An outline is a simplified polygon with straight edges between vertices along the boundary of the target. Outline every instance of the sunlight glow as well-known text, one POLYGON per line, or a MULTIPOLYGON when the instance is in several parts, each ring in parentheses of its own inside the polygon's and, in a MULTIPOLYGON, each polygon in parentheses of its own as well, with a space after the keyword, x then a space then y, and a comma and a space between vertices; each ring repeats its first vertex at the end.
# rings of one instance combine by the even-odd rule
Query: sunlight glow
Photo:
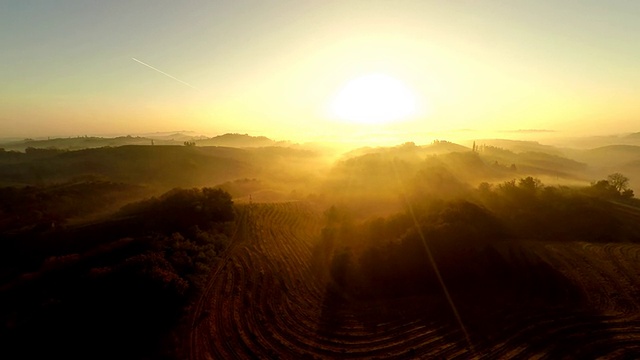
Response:
POLYGON ((412 91, 399 80, 385 74, 370 74, 349 81, 338 93, 331 104, 331 114, 341 120, 364 124, 381 124, 406 118, 416 113, 416 98, 412 91))

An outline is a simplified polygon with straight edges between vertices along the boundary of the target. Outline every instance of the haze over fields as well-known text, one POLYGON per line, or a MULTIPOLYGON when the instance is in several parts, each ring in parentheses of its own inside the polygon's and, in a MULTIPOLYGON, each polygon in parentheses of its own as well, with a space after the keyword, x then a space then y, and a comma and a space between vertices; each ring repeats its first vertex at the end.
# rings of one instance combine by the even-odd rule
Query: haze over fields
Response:
MULTIPOLYGON (((0 152, 0 212, 2 320, 3 355, 19 353, 28 358, 54 354, 70 358, 226 358, 230 357, 333 358, 430 358, 606 356, 611 358, 635 356, 640 350, 640 335, 637 331, 640 235, 640 205, 634 194, 640 175, 640 145, 611 145, 588 148, 560 147, 533 141, 482 138, 465 145, 438 139, 426 144, 405 143, 390 147, 370 146, 343 152, 331 147, 236 134, 207 137, 174 133, 139 136, 57 138, 9 141, 0 152)), ((633 143, 636 135, 618 137, 633 143)))
POLYGON ((640 358, 640 202, 635 193, 640 187, 640 38, 640 3, 625 1, 375 1, 314 2, 310 1, 217 1, 213 2, 33 0, 0 3, 0 333, 0 359, 385 359, 640 358))

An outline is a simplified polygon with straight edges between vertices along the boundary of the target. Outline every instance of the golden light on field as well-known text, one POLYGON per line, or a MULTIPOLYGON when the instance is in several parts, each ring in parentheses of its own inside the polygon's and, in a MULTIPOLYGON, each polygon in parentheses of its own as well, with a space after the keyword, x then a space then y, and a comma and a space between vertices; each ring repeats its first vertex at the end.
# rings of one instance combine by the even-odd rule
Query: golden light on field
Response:
POLYGON ((366 124, 381 124, 406 118, 416 113, 416 96, 406 85, 399 80, 387 74, 375 73, 362 76, 349 81, 337 94, 331 103, 331 112, 334 117, 344 121, 366 124))

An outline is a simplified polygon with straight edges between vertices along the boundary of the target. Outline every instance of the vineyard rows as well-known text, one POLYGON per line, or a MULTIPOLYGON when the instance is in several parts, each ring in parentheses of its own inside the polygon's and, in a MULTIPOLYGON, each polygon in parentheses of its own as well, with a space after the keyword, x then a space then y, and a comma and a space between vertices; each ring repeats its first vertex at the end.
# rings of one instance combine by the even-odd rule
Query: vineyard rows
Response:
POLYGON ((640 245, 632 244, 543 243, 519 243, 516 250, 534 256, 556 268, 581 289, 590 306, 598 311, 575 311, 551 310, 530 315, 505 327, 499 337, 475 341, 470 349, 460 328, 430 321, 424 315, 424 303, 420 297, 381 301, 376 303, 335 306, 329 291, 327 270, 314 266, 314 250, 322 225, 321 212, 304 202, 249 204, 239 206, 238 228, 232 245, 212 275, 200 301, 195 306, 190 337, 190 359, 236 359, 439 358, 559 358, 576 356, 621 358, 640 354, 640 321, 638 317, 640 288, 640 245))

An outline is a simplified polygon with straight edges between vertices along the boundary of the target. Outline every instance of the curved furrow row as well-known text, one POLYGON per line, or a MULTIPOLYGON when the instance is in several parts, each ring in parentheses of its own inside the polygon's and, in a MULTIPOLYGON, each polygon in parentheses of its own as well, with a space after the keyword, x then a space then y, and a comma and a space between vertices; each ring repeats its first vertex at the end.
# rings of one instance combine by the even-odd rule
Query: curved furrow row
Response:
MULTIPOLYGON (((284 300, 278 300, 286 296, 283 290, 283 283, 275 275, 273 267, 269 261, 263 261, 264 269, 264 276, 261 276, 263 280, 258 279, 259 284, 252 302, 245 305, 244 311, 250 314, 255 313, 262 314, 262 320, 267 322, 262 322, 255 325, 263 327, 268 335, 264 337, 270 341, 269 348, 273 352, 276 348, 279 352, 292 350, 292 345, 286 340, 284 335, 279 332, 280 327, 274 326, 282 311, 281 305, 284 300)), ((255 274, 255 260, 246 266, 252 266, 252 270, 255 274)))
POLYGON ((257 256, 248 247, 244 247, 244 251, 238 253, 235 258, 238 269, 244 269, 248 276, 235 285, 233 318, 239 337, 231 342, 245 344, 242 348, 236 349, 236 357, 254 358, 261 354, 265 354, 271 351, 283 352, 287 349, 286 344, 267 325, 271 323, 270 319, 274 318, 279 311, 276 305, 280 302, 278 298, 282 296, 279 281, 272 282, 268 279, 277 279, 270 276, 271 271, 267 263, 261 261, 261 257, 257 256), (274 289, 264 296, 261 289, 274 289))
POLYGON ((624 283, 625 293, 628 297, 628 301, 634 305, 632 311, 633 312, 637 312, 640 308, 640 303, 638 302, 640 298, 640 290, 638 286, 640 283, 640 269, 635 258, 637 256, 629 256, 631 255, 637 255, 637 252, 634 254, 632 249, 638 249, 638 245, 624 244, 606 244, 604 247, 604 251, 608 257, 612 262, 616 269, 616 274, 619 278, 624 283))
MULTIPOLYGON (((228 277, 234 275, 226 270, 229 263, 229 257, 227 256, 220 260, 216 265, 207 283, 203 289, 202 293, 195 305, 192 314, 191 328, 189 340, 189 355, 191 359, 209 358, 209 354, 215 353, 217 348, 211 344, 211 336, 207 331, 210 327, 210 319, 203 321, 212 311, 218 310, 210 300, 214 300, 219 293, 219 289, 224 288, 225 279, 229 281, 228 277)), ((237 215, 236 228, 231 239, 231 244, 225 253, 230 254, 234 248, 240 243, 239 239, 242 238, 247 221, 247 209, 243 206, 236 207, 237 215)))
POLYGON ((568 279, 572 280, 575 285, 581 289, 582 296, 590 303, 596 304, 603 309, 607 304, 603 301, 600 294, 592 291, 591 285, 578 280, 590 275, 583 266, 576 267, 575 260, 572 256, 562 256, 565 249, 557 244, 535 244, 528 244, 527 248, 542 260, 549 264, 552 268, 556 269, 564 275, 568 279))
MULTIPOLYGON (((244 260, 240 265, 248 270, 248 273, 253 275, 244 291, 244 303, 237 310, 244 315, 237 318, 237 322, 250 322, 249 331, 253 332, 253 337, 259 338, 262 343, 269 348, 278 348, 277 342, 274 342, 274 333, 264 326, 270 324, 278 311, 274 306, 279 303, 278 297, 282 296, 277 271, 270 261, 264 257, 264 240, 258 232, 248 235, 246 247, 251 247, 252 251, 247 252, 247 256, 238 260, 244 260)), ((265 217, 268 219, 278 215, 277 212, 273 211, 274 206, 253 206, 252 211, 252 217, 260 219, 265 217)), ((256 220, 256 230, 259 230, 260 225, 256 220)))
MULTIPOLYGON (((278 241, 281 241, 282 238, 277 231, 270 231, 266 236, 256 238, 255 240, 250 238, 247 245, 255 245, 255 250, 260 251, 261 259, 252 259, 251 264, 244 264, 242 265, 255 274, 255 264, 258 263, 264 264, 268 270, 262 270, 263 278, 271 277, 277 279, 276 284, 270 285, 264 282, 257 285, 263 288, 282 288, 286 291, 288 285, 293 283, 290 278, 299 274, 294 271, 291 271, 284 266, 284 259, 282 246, 267 246, 278 241)), ((241 304, 244 305, 243 314, 261 313, 260 307, 265 308, 264 314, 269 317, 278 318, 282 310, 282 302, 275 299, 272 292, 272 294, 258 295, 265 300, 252 301, 251 303, 260 306, 256 308, 248 307, 249 303, 241 304)), ((290 353, 296 349, 287 338, 289 332, 281 333, 281 327, 270 327, 268 345, 271 351, 275 351, 279 353, 290 353)), ((261 207, 254 211, 252 216, 267 216, 266 221, 277 224, 283 222, 287 218, 282 215, 283 211, 278 212, 268 208, 261 207), (259 214, 265 210, 267 210, 267 214, 259 214)), ((238 323, 246 322, 248 317, 241 318, 237 310, 233 319, 238 323)), ((254 349, 246 353, 256 350, 262 350, 261 353, 265 354, 266 348, 252 344, 254 349)), ((289 249, 285 248, 289 254, 297 254, 289 249)), ((252 339, 243 339, 245 343, 252 339)), ((249 328, 247 328, 246 332, 253 331, 249 328)), ((262 336, 264 340, 268 336, 262 336)), ((237 306, 237 308, 242 308, 243 306, 237 306)), ((263 323, 258 326, 264 326, 263 323)), ((252 296, 246 295, 247 298, 252 296)), ((255 322, 255 318, 251 321, 255 322)))
POLYGON ((612 282, 612 275, 605 266, 602 266, 602 260, 594 259, 597 255, 598 249, 592 247, 588 249, 584 248, 583 244, 549 244, 545 245, 543 251, 538 251, 537 255, 565 274, 575 284, 579 286, 583 289, 583 293, 588 302, 600 309, 612 312, 618 312, 621 307, 627 307, 624 300, 618 299, 618 294, 624 293, 624 289, 616 280, 612 282))
POLYGON ((312 267, 314 246, 319 234, 321 223, 319 214, 305 203, 252 204, 244 208, 245 220, 240 226, 237 244, 229 250, 228 255, 209 283, 201 307, 207 315, 193 327, 192 342, 199 347, 191 353, 191 359, 312 358, 474 358, 564 358, 594 354, 605 357, 633 357, 640 349, 640 318, 629 319, 629 315, 637 314, 640 272, 636 265, 640 257, 640 245, 622 244, 541 243, 515 246, 525 258, 545 261, 583 289, 588 303, 609 311, 607 316, 590 312, 563 308, 528 315, 516 314, 515 321, 492 337, 475 340, 475 352, 471 352, 458 328, 426 320, 421 299, 408 299, 406 303, 385 301, 369 305, 355 304, 348 300, 332 302, 326 274, 322 274, 312 267), (382 316, 378 313, 386 307, 396 309, 382 316))
POLYGON ((640 308, 637 299, 638 290, 636 286, 638 278, 637 275, 637 269, 628 269, 627 265, 629 262, 618 249, 629 246, 624 244, 613 243, 601 244, 581 243, 580 249, 574 246, 572 249, 577 257, 579 252, 583 258, 582 263, 574 266, 580 266, 587 267, 592 273, 597 272, 603 276, 592 278, 582 277, 579 281, 597 286, 591 292, 599 292, 604 296, 609 304, 609 309, 625 313, 636 313, 640 308), (595 279, 600 280, 598 283, 594 284, 595 279))
MULTIPOLYGON (((303 289, 297 289, 296 285, 300 284, 299 278, 308 280, 310 275, 308 266, 311 254, 309 246, 305 246, 293 233, 290 227, 285 227, 269 232, 267 241, 263 239, 259 246, 266 258, 271 258, 276 267, 285 270, 283 284, 287 292, 280 315, 274 321, 273 334, 277 334, 279 329, 285 329, 281 336, 288 339, 291 352, 306 351, 323 348, 327 350, 333 347, 332 351, 323 351, 323 356, 340 356, 347 347, 351 355, 371 355, 384 349, 388 352, 396 353, 405 351, 407 343, 411 343, 412 338, 417 338, 415 345, 426 342, 420 336, 422 332, 417 332, 417 336, 411 336, 415 329, 410 328, 405 332, 397 328, 385 334, 372 337, 370 331, 366 329, 360 329, 357 322, 342 329, 346 334, 350 334, 351 341, 340 339, 334 334, 323 339, 318 337, 317 329, 317 320, 320 314, 320 310, 317 305, 320 293, 316 285, 312 289, 307 285, 314 282, 302 281, 303 289), (357 344, 362 344, 362 349, 358 348, 357 344), (300 294, 298 290, 306 290, 300 294), (317 296, 309 296, 315 292, 317 296), (310 314, 304 314, 314 309, 310 314), (301 300, 305 305, 300 305, 301 300)), ((286 221, 286 217, 275 217, 281 221, 286 221)), ((288 223, 300 226, 297 222, 288 223)))
POLYGON ((225 302, 225 306, 221 308, 222 312, 216 311, 217 314, 229 314, 224 318, 229 326, 223 328, 225 332, 216 334, 228 339, 225 344, 228 348, 232 343, 236 354, 245 353, 251 354, 251 349, 248 345, 248 336, 245 330, 242 326, 242 321, 238 321, 245 315, 241 312, 242 306, 242 294, 247 282, 247 278, 246 269, 241 266, 240 260, 243 252, 246 248, 243 246, 237 249, 238 255, 233 257, 233 265, 230 270, 233 274, 232 283, 227 285, 231 293, 225 302))
MULTIPOLYGON (((356 354, 360 355, 371 354, 385 350, 392 350, 393 347, 399 345, 402 349, 406 348, 406 344, 413 342, 417 345, 424 340, 414 341, 414 338, 424 337, 424 326, 416 326, 408 329, 390 328, 375 332, 371 330, 364 332, 352 327, 343 327, 336 329, 336 333, 322 334, 309 327, 305 330, 299 329, 301 333, 305 333, 311 336, 303 341, 308 343, 312 341, 316 349, 323 349, 323 353, 326 355, 332 354, 337 356, 347 349, 352 356, 356 354), (336 335, 341 332, 344 333, 344 336, 336 335)), ((292 312, 281 317, 283 324, 289 328, 297 326, 293 320, 295 318, 297 309, 290 307, 292 312)))
POLYGON ((234 318, 237 325, 240 329, 241 338, 238 340, 245 343, 248 350, 246 355, 253 357, 258 354, 263 354, 273 347, 270 337, 269 329, 264 327, 262 319, 264 319, 264 310, 256 305, 260 303, 261 290, 265 285, 265 277, 260 275, 265 273, 265 268, 259 260, 258 255, 248 247, 244 247, 243 251, 235 258, 238 266, 247 270, 247 277, 242 285, 236 288, 238 292, 237 296, 241 298, 241 304, 237 304, 235 309, 234 318))
MULTIPOLYGON (((570 309, 559 309, 557 313, 542 314, 541 317, 520 318, 514 325, 503 329, 502 333, 510 336, 475 345, 489 358, 536 357, 543 356, 549 358, 576 357, 572 352, 579 351, 585 358, 595 354, 608 355, 621 346, 627 346, 632 343, 640 344, 640 334, 634 322, 629 319, 628 315, 637 314, 637 306, 630 306, 626 300, 630 298, 628 284, 636 283, 638 269, 632 267, 639 246, 635 244, 627 244, 622 247, 618 244, 583 244, 579 243, 557 244, 527 244, 526 248, 538 257, 560 271, 575 284, 581 286, 589 303, 599 308, 608 310, 610 316, 596 315, 592 312, 582 314, 570 309), (620 282, 620 270, 615 268, 623 266, 632 273, 620 282), (611 260, 617 251, 632 255, 611 260), (617 291, 621 294, 618 299, 614 296, 617 291), (558 343, 558 338, 567 339, 558 343)), ((627 355, 635 351, 628 348, 627 355)))
POLYGON ((274 320, 273 332, 278 333, 285 330, 280 336, 287 338, 290 343, 290 350, 297 349, 301 352, 310 350, 308 337, 304 336, 298 339, 299 335, 304 335, 311 331, 318 315, 314 315, 314 308, 318 308, 318 303, 315 295, 319 293, 319 288, 312 279, 308 269, 309 258, 303 254, 310 254, 304 243, 290 233, 285 233, 275 229, 268 233, 268 238, 262 238, 257 246, 262 252, 264 259, 279 271, 275 273, 281 280, 281 284, 286 294, 284 301, 280 303, 279 314, 274 320), (294 322, 283 325, 280 320, 292 318, 292 317, 282 315, 288 313, 286 306, 292 303, 299 305, 295 314, 299 318, 294 322))
POLYGON ((509 337, 499 341, 499 345, 490 347, 485 351, 493 357, 510 357, 517 356, 523 358, 538 357, 542 355, 550 356, 552 354, 556 354, 563 349, 570 349, 575 352, 576 345, 570 342, 578 340, 586 343, 582 346, 589 346, 590 340, 595 339, 606 338, 610 336, 609 330, 603 322, 604 317, 581 313, 569 314, 564 313, 546 316, 542 319, 535 317, 531 319, 522 319, 521 324, 529 324, 522 327, 514 327, 507 330, 504 334, 511 333, 509 337), (562 338, 562 342, 557 340, 562 338))
POLYGON ((209 311, 215 316, 209 317, 208 325, 208 329, 216 329, 216 331, 211 333, 206 334, 211 342, 209 345, 213 358, 233 358, 235 342, 230 339, 231 334, 235 334, 234 325, 231 316, 216 316, 219 314, 229 314, 233 312, 233 308, 232 303, 226 300, 233 296, 235 276, 235 272, 232 270, 233 266, 227 266, 224 274, 217 277, 220 281, 215 283, 216 296, 212 298, 209 311))
POLYGON ((313 240, 319 228, 319 221, 309 216, 301 216, 295 213, 302 211, 299 203, 290 210, 284 203, 273 206, 255 206, 249 210, 250 217, 255 219, 256 226, 244 235, 244 244, 236 248, 227 260, 227 276, 218 276, 212 285, 218 295, 211 298, 210 313, 215 314, 210 321, 212 343, 202 348, 217 358, 246 358, 284 354, 297 357, 305 354, 333 358, 344 356, 348 348, 349 357, 367 357, 381 354, 394 355, 404 354, 409 349, 422 349, 421 354, 433 353, 434 348, 441 353, 448 348, 447 334, 431 329, 417 321, 388 324, 381 331, 372 331, 356 320, 343 315, 343 325, 333 333, 322 335, 318 330, 322 309, 325 285, 321 283, 310 267, 313 240), (307 230, 302 235, 297 229, 307 230))
MULTIPOLYGON (((615 259, 607 248, 614 246, 619 246, 619 244, 591 244, 591 247, 584 243, 582 247, 585 251, 583 258, 583 264, 589 267, 593 272, 597 272, 602 276, 595 278, 602 281, 598 286, 602 289, 607 289, 603 293, 610 305, 609 310, 618 311, 624 313, 632 313, 638 309, 635 299, 630 296, 629 290, 632 285, 624 274, 623 270, 620 266, 618 259, 615 259)), ((591 279, 584 278, 580 280, 585 282, 591 279)))

